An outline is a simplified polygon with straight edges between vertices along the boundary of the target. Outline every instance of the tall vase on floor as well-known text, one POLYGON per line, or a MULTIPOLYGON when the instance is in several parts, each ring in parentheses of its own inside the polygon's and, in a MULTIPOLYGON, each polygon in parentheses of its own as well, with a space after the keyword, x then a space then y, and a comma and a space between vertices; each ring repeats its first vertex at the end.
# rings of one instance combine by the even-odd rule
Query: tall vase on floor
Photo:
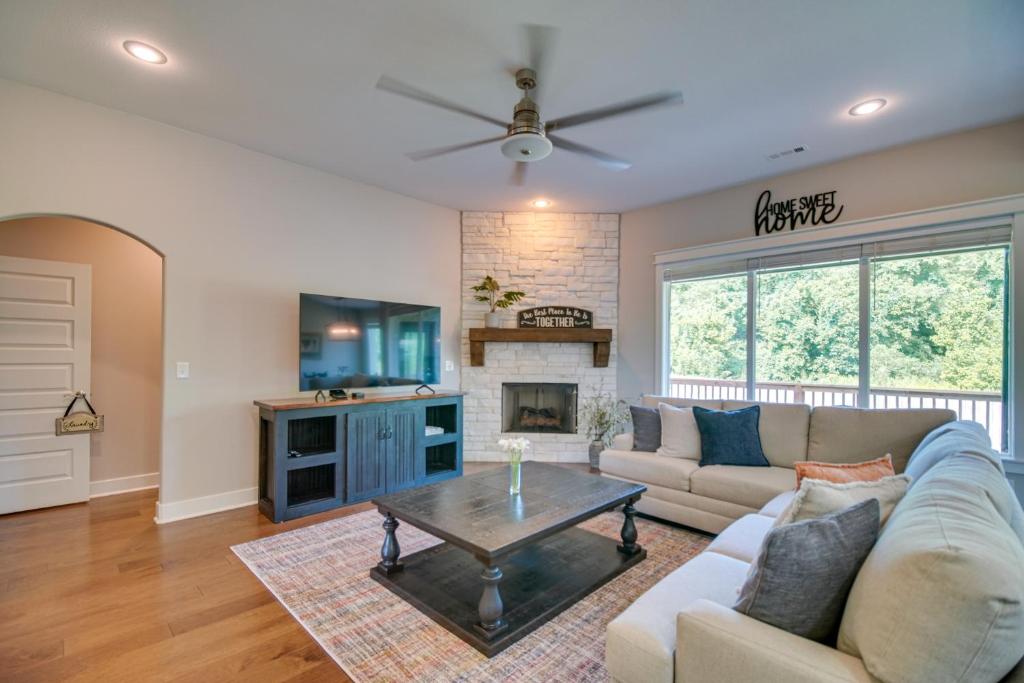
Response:
POLYGON ((509 454, 509 495, 514 496, 519 495, 521 491, 522 475, 522 463, 525 452, 529 449, 530 443, 527 439, 521 437, 510 439, 503 439, 499 440, 498 444, 500 448, 509 454))

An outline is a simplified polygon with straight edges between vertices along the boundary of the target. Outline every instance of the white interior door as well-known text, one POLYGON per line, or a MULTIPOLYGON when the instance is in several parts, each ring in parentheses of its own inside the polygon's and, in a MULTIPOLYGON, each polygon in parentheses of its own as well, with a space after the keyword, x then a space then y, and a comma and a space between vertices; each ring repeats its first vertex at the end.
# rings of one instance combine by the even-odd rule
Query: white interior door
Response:
MULTIPOLYGON (((90 391, 91 303, 91 265, 0 256, 0 514, 83 501, 89 498, 90 434, 55 436, 55 419, 62 415, 74 391, 90 391)), ((80 400, 74 410, 85 409, 80 400)))

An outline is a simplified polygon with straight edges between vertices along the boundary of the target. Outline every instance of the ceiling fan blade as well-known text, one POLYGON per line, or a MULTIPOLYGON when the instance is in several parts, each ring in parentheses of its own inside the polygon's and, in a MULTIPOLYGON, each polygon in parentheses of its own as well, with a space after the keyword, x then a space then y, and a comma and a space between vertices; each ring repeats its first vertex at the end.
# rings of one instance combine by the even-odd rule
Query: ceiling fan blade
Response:
POLYGON ((678 91, 664 91, 579 113, 550 120, 546 124, 546 131, 558 130, 651 107, 682 103, 683 99, 682 93, 678 91))
POLYGON ((414 152, 405 155, 413 161, 418 161, 470 148, 503 140, 506 136, 502 135, 491 138, 453 145, 414 152))
POLYGON ((380 77, 376 85, 377 89, 382 90, 424 103, 468 116, 497 125, 503 128, 507 128, 508 123, 495 118, 475 111, 461 105, 456 104, 384 75, 380 77))
MULTIPOLYGON (((558 29, 550 26, 531 24, 524 24, 522 28, 523 49, 527 67, 535 71, 538 75, 539 90, 545 84, 549 62, 557 43, 558 29)), ((534 100, 539 99, 534 93, 534 100)))
POLYGON ((617 158, 595 149, 555 136, 549 135, 546 137, 550 140, 554 147, 589 157, 610 168, 616 170, 624 170, 633 166, 630 162, 617 158))
POLYGON ((516 186, 523 186, 525 182, 525 177, 528 165, 528 162, 515 162, 514 166, 509 179, 509 184, 516 186))

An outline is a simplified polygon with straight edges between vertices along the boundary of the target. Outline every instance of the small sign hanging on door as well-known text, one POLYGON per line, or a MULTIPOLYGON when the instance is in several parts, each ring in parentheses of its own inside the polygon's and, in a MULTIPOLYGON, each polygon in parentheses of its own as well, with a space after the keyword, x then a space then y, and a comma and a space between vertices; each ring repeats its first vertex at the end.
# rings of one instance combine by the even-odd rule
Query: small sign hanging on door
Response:
POLYGON ((97 414, 88 400, 84 392, 76 392, 73 399, 66 409, 64 416, 56 419, 56 436, 90 432, 102 432, 104 428, 104 416, 97 414), (82 412, 70 413, 73 407, 79 399, 83 400, 89 412, 82 412))

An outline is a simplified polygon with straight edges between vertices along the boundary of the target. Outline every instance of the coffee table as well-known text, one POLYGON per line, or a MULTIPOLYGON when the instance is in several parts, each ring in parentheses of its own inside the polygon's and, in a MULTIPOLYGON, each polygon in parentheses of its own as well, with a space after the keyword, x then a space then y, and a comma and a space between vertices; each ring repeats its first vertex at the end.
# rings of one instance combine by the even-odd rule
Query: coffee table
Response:
POLYGON ((372 499, 383 517, 385 534, 380 563, 371 570, 371 577, 490 658, 647 556, 637 541, 634 504, 646 490, 645 486, 537 462, 523 463, 521 493, 510 496, 508 466, 372 499), (624 504, 621 542, 579 528, 576 524, 624 504), (446 542, 401 558, 397 530, 402 520, 446 542))

